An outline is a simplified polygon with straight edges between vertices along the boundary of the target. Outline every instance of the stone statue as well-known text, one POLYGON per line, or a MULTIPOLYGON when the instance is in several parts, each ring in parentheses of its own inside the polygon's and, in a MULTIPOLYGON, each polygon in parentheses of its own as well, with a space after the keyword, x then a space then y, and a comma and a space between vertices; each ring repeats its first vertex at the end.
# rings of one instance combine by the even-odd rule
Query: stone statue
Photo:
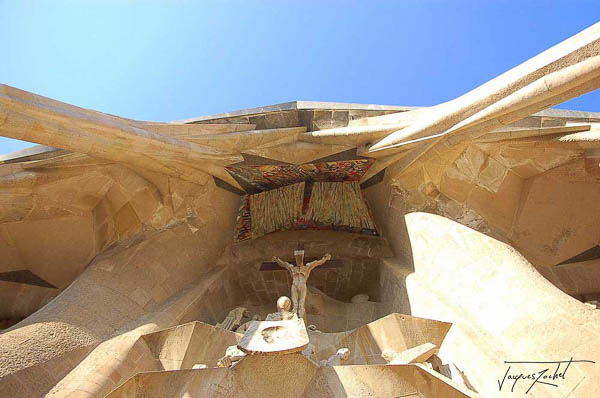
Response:
POLYGON ((291 297, 293 305, 292 312, 297 314, 300 318, 305 319, 306 315, 305 306, 307 287, 307 280, 312 269, 323 264, 327 261, 331 259, 331 255, 327 254, 321 259, 304 265, 304 250, 295 250, 294 254, 296 261, 296 265, 295 266, 280 259, 274 256, 273 259, 279 266, 286 269, 291 274, 293 281, 291 291, 291 297))
POLYGON ((229 367, 236 362, 242 359, 247 354, 242 351, 235 345, 227 347, 225 355, 217 361, 217 367, 229 367))
POLYGON ((218 360, 217 363, 217 367, 220 368, 227 368, 231 366, 233 362, 232 362, 231 358, 227 356, 224 356, 218 360))
POLYGON ((350 357, 350 350, 347 348, 340 348, 337 352, 328 359, 326 360, 322 360, 320 364, 321 366, 328 367, 335 366, 341 364, 341 362, 347 361, 350 357))
POLYGON ((238 327, 235 331, 238 333, 245 333, 249 326, 252 321, 260 321, 260 316, 257 314, 255 314, 250 321, 245 322, 245 323, 238 327))
POLYGON ((233 331, 241 325, 243 318, 249 318, 249 313, 246 308, 242 307, 237 307, 229 312, 227 316, 222 322, 217 324, 216 326, 221 327, 226 330, 233 331))
POLYGON ((298 315, 295 313, 290 311, 292 304, 291 300, 286 296, 281 296, 277 301, 277 306, 278 312, 268 314, 266 318, 267 321, 271 321, 284 320, 294 319, 298 315))

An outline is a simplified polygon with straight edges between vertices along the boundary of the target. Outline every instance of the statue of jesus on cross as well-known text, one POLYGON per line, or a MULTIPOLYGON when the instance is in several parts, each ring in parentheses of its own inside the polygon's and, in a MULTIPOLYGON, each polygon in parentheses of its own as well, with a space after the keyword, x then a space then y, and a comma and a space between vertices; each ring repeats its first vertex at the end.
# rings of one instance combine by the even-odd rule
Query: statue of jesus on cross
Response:
POLYGON ((297 314, 299 318, 305 319, 306 315, 305 303, 307 290, 307 280, 310 274, 313 269, 331 259, 331 255, 327 254, 322 258, 304 265, 304 250, 294 250, 294 256, 296 261, 296 265, 293 265, 282 260, 274 256, 273 259, 279 266, 287 270, 291 275, 293 280, 291 290, 291 297, 293 305, 292 312, 297 314))

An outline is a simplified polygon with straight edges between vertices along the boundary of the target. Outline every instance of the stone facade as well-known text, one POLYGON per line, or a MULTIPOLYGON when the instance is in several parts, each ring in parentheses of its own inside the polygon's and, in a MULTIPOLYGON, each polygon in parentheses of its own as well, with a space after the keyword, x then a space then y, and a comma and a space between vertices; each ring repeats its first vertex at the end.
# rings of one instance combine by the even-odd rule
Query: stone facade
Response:
MULTIPOLYGON (((401 396, 424 397, 525 396, 528 383, 515 383, 514 392, 500 384, 508 361, 574 361, 555 385, 537 383, 526 396, 599 397, 600 355, 597 342, 600 337, 600 113, 545 109, 600 87, 600 24, 595 25, 453 101, 425 108, 300 101, 169 123, 135 121, 80 108, 0 84, 0 135, 43 144, 0 159, 0 300, 0 396, 30 397, 240 396, 245 397, 401 396), (295 214, 302 229, 273 231, 249 240, 233 240, 242 198, 251 193, 270 197, 269 206, 282 206, 279 212, 261 208, 261 216, 295 214), (326 225, 300 217, 310 205, 306 187, 318 180, 321 198, 344 211, 328 213, 326 225), (294 266, 295 254, 301 251, 309 262, 330 253, 332 258, 309 273, 298 267, 293 281, 288 272, 271 263, 273 255, 294 266), (287 186, 293 173, 303 185, 291 210, 270 191, 287 186), (285 307, 292 285, 305 294, 306 313, 285 307), (368 214, 369 227, 335 228, 357 214, 368 214), (348 201, 344 194, 327 196, 327 189, 347 188, 350 183, 360 200, 348 201)), ((540 374, 537 364, 519 363, 510 368, 519 373, 540 374)))

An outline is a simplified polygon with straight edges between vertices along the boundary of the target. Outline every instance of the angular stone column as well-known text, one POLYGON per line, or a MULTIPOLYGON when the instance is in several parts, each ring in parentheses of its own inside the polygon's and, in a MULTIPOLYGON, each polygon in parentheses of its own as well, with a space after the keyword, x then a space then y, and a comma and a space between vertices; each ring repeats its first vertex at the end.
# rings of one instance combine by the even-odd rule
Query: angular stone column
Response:
POLYGON ((146 345, 137 341, 141 334, 180 323, 185 315, 194 309, 193 304, 205 295, 212 281, 224 271, 216 263, 225 246, 230 241, 235 212, 239 198, 227 192, 215 198, 216 205, 203 205, 195 227, 183 220, 160 230, 140 233, 99 254, 75 281, 46 306, 0 335, 0 396, 38 397, 47 393, 62 380, 67 380, 58 389, 63 396, 103 396, 137 371, 138 359, 148 357, 146 345))
MULTIPOLYGON (((454 323, 441 348, 440 355, 445 361, 454 362, 467 376, 472 384, 485 396, 509 395, 514 380, 506 380, 500 393, 498 380, 502 381, 509 366, 503 361, 546 361, 591 360, 597 363, 571 363, 563 379, 543 380, 558 386, 535 384, 527 396, 538 397, 600 397, 600 312, 593 310, 562 292, 543 277, 527 260, 511 247, 474 230, 440 216, 424 213, 412 213, 405 216, 415 270, 406 277, 406 286, 412 315, 454 323)), ((510 374, 529 374, 549 368, 548 374, 553 374, 557 366, 550 364, 511 364, 510 374)), ((522 396, 531 384, 532 380, 519 380, 514 389, 515 396, 522 396)), ((400 276, 407 274, 401 264, 388 264, 400 276)))

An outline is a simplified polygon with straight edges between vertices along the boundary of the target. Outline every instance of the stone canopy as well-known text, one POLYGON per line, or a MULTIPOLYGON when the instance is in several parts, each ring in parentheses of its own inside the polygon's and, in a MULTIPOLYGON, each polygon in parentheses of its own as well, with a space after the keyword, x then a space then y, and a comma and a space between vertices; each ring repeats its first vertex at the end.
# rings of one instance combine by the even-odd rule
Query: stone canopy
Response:
POLYGON ((600 87, 600 22, 459 97, 431 107, 415 107, 298 101, 166 123, 132 120, 74 106, 0 84, 0 135, 40 144, 0 158, 0 353, 0 397, 246 396, 364 396, 473 397, 477 396, 600 397, 600 311, 600 113, 550 108, 600 87), (289 296, 292 283, 304 283, 305 318, 265 321, 281 296, 289 296), (296 251, 313 260, 331 252, 331 264, 314 269, 305 280, 268 264, 274 256, 292 262, 296 251), (508 372, 531 374, 544 370, 535 362, 553 362, 565 376, 551 384, 501 383, 508 372), (270 337, 294 347, 283 351, 268 345, 270 337), (245 356, 236 351, 244 340, 252 343, 245 356))

